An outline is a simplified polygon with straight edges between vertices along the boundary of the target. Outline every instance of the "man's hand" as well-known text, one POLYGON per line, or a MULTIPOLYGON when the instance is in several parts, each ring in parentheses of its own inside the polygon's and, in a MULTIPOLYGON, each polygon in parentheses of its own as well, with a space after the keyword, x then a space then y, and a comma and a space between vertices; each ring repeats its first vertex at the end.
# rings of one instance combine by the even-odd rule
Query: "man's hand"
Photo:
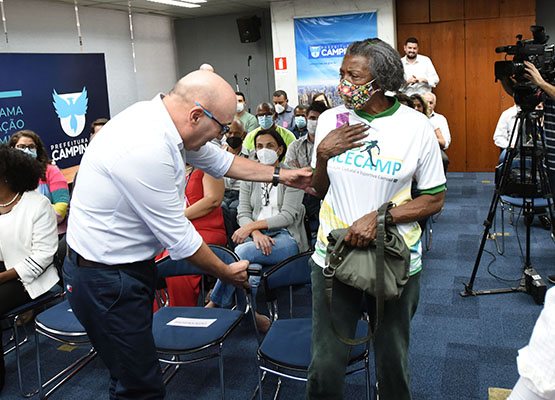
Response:
POLYGON ((406 82, 408 83, 406 84, 413 84, 418 82, 418 80, 414 75, 409 78, 408 78, 406 82))
POLYGON ((368 246, 372 240, 376 238, 377 218, 378 214, 377 211, 373 211, 357 220, 350 226, 344 239, 345 242, 354 247, 364 248, 368 246))
POLYGON ((428 84, 428 80, 425 78, 419 78, 418 77, 417 82, 428 84))
POLYGON ((346 124, 333 130, 322 140, 317 149, 317 156, 327 161, 331 158, 343 153, 348 150, 354 148, 364 145, 360 141, 368 135, 365 132, 371 127, 360 122, 359 124, 351 125, 346 124))
POLYGON ((240 261, 227 265, 229 266, 225 270, 225 274, 219 277, 224 283, 232 285, 239 288, 244 288, 246 289, 250 287, 248 280, 247 270, 249 263, 247 260, 240 260, 240 261))
POLYGON ((249 237, 252 232, 252 228, 251 230, 248 223, 247 225, 243 226, 238 229, 233 233, 232 238, 233 242, 239 244, 244 243, 245 240, 249 237))
POLYGON ((288 186, 305 190, 307 190, 311 184, 312 178, 312 169, 309 167, 298 169, 280 169, 280 182, 288 186))
POLYGON ((537 86, 542 87, 546 83, 545 81, 537 69, 534 64, 528 61, 524 61, 526 73, 523 76, 528 79, 534 84, 537 86))

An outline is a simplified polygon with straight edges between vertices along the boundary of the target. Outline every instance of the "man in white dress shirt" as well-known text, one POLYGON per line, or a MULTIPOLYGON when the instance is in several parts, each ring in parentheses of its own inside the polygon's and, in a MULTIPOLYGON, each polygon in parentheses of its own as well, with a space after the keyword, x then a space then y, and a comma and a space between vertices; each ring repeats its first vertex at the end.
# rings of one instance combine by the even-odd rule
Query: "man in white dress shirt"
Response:
POLYGON ((406 40, 404 47, 405 55, 401 60, 404 68, 406 84, 401 90, 404 93, 409 96, 415 94, 422 94, 430 92, 436 87, 439 82, 439 77, 435 69, 431 60, 426 56, 418 54, 418 39, 411 37, 406 40))
POLYGON ((310 170, 278 170, 234 155, 206 142, 216 138, 221 139, 234 117, 237 99, 232 88, 216 73, 205 71, 195 71, 181 79, 168 95, 156 95, 153 100, 134 104, 109 121, 91 143, 82 160, 72 199, 72 208, 67 235, 68 253, 64 265, 64 281, 73 311, 85 328, 93 345, 110 371, 111 381, 109 390, 111 399, 161 399, 165 393, 152 333, 152 311, 156 273, 153 258, 165 248, 173 259, 185 259, 225 282, 240 287, 248 287, 246 260, 226 265, 211 251, 184 215, 185 162, 217 177, 227 176, 248 180, 283 183, 300 187, 309 186, 310 170))

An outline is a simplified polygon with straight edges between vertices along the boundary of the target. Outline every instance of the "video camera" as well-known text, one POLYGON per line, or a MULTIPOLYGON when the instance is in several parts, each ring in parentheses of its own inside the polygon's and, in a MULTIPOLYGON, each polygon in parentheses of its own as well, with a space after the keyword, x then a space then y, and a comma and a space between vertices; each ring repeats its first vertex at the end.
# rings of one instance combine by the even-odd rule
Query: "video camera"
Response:
POLYGON ((523 40, 521 34, 517 36, 517 41, 515 45, 502 46, 495 49, 496 53, 506 53, 506 55, 515 55, 511 61, 499 61, 495 62, 495 75, 496 81, 501 80, 504 88, 510 95, 514 97, 515 103, 525 110, 530 111, 534 109, 536 105, 542 101, 539 88, 530 82, 524 75, 526 73, 525 68, 524 61, 529 61, 536 67, 546 82, 552 82, 555 77, 555 49, 553 44, 546 44, 549 38, 546 34, 544 27, 535 25, 530 27, 534 39, 523 40))

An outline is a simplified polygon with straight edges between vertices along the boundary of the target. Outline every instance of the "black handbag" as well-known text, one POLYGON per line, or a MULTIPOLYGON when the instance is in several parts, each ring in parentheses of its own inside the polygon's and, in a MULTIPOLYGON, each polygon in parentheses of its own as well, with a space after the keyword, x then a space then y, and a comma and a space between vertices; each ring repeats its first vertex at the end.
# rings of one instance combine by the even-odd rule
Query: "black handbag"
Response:
POLYGON ((357 345, 365 342, 372 338, 383 316, 384 301, 399 299, 409 278, 410 260, 410 252, 396 226, 395 225, 385 226, 385 215, 389 207, 389 203, 385 203, 378 210, 376 238, 365 248, 351 247, 343 241, 348 229, 339 229, 331 231, 328 237, 328 244, 326 254, 326 266, 323 270, 325 281, 325 288, 326 302, 332 316, 333 283, 334 278, 367 294, 376 298, 376 311, 375 326, 372 330, 369 320, 368 336, 361 339, 354 339, 346 338, 339 334, 332 323, 333 329, 336 335, 344 344, 357 345))

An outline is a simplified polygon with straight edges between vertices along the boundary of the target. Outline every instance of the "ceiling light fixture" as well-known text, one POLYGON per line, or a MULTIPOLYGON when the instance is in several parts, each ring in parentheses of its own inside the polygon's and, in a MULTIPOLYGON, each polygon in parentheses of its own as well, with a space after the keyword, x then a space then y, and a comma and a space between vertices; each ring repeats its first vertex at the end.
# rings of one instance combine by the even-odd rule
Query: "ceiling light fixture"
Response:
POLYGON ((175 0, 148 0, 146 1, 162 4, 188 8, 195 8, 202 7, 198 4, 194 4, 192 3, 203 2, 207 1, 205 0, 190 0, 190 2, 187 2, 175 0))

